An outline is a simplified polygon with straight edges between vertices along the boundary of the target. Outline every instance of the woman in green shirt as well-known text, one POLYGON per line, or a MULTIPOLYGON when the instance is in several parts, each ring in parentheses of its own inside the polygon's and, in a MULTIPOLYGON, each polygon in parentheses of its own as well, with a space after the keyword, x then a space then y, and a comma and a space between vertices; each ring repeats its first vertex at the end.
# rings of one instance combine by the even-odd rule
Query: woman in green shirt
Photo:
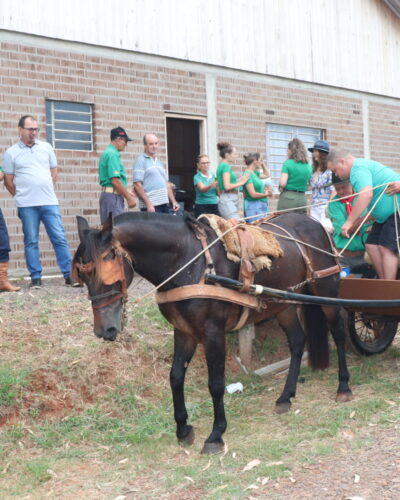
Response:
POLYGON ((265 217, 268 212, 268 205, 267 196, 272 196, 272 188, 271 184, 267 185, 261 180, 258 174, 258 171, 261 166, 261 158, 259 153, 249 153, 243 157, 247 168, 245 171, 250 177, 244 186, 243 191, 245 199, 245 216, 247 222, 253 222, 263 217, 265 217))
POLYGON ((194 183, 196 196, 195 200, 194 213, 196 217, 205 213, 219 215, 218 208, 218 201, 217 190, 218 182, 213 174, 209 172, 210 161, 207 155, 203 154, 198 156, 197 161, 197 169, 198 171, 194 177, 194 183))
POLYGON ((290 210, 299 213, 307 214, 307 201, 305 193, 308 184, 312 174, 312 167, 308 162, 307 152, 305 147, 301 140, 296 138, 288 143, 288 159, 283 163, 279 184, 279 188, 281 192, 278 203, 277 210, 290 210))
POLYGON ((222 161, 218 164, 217 173, 218 186, 220 191, 220 195, 218 207, 221 216, 227 219, 233 218, 238 219, 240 218, 239 211, 239 201, 238 188, 244 185, 248 181, 249 175, 245 174, 237 180, 237 176, 232 169, 231 163, 233 163, 237 157, 236 150, 232 145, 226 142, 221 142, 217 144, 217 146, 222 161))

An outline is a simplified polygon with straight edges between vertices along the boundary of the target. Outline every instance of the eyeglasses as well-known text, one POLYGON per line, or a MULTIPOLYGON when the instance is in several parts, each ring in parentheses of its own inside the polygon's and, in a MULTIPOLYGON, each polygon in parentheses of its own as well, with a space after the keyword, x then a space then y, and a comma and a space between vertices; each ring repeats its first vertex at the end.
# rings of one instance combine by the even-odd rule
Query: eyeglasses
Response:
POLYGON ((40 130, 40 128, 30 128, 22 127, 23 129, 28 131, 32 133, 38 133, 40 130))

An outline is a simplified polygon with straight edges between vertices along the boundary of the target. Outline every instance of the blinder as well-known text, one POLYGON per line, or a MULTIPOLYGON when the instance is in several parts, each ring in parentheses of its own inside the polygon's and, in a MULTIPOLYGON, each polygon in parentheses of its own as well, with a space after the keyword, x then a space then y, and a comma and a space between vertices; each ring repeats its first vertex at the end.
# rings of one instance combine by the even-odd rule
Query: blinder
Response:
POLYGON ((119 282, 121 283, 121 290, 115 290, 113 289, 105 293, 92 296, 88 295, 94 309, 101 309, 123 297, 124 305, 128 298, 128 294, 126 278, 124 267, 124 259, 131 264, 131 260, 127 253, 118 251, 116 248, 112 247, 111 251, 115 253, 115 259, 106 259, 110 252, 110 249, 102 253, 99 260, 100 264, 96 266, 95 262, 82 263, 74 262, 74 274, 78 281, 82 284, 82 280, 79 274, 90 274, 95 268, 98 273, 100 282, 105 285, 113 285, 119 282), (113 297, 107 301, 100 304, 95 304, 95 302, 109 297, 113 297))

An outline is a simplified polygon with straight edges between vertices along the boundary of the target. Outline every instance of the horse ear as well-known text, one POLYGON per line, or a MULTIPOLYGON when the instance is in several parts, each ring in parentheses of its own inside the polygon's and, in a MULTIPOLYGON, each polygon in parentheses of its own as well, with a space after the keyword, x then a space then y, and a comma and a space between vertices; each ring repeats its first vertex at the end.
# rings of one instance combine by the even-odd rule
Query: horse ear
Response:
POLYGON ((110 212, 106 221, 103 225, 102 228, 101 233, 102 231, 102 235, 105 235, 112 232, 113 227, 112 212, 110 212))
POLYGON ((87 231, 89 231, 89 225, 87 221, 84 217, 78 216, 77 217, 77 222, 78 232, 80 240, 82 243, 87 231))

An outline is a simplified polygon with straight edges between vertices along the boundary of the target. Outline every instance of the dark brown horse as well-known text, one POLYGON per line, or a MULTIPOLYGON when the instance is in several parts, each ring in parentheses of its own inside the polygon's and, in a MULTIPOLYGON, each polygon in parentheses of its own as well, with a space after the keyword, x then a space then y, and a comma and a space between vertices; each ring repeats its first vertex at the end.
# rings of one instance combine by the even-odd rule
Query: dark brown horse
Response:
MULTIPOLYGON (((215 233, 206 223, 161 214, 127 213, 108 221, 101 229, 90 229, 86 220, 78 216, 78 229, 81 242, 73 259, 75 275, 87 285, 94 312, 94 333, 105 340, 114 340, 123 327, 123 313, 128 287, 132 280, 134 270, 157 287, 203 250, 194 230, 195 223, 204 230, 209 244, 216 239, 215 233)), ((174 327, 174 354, 170 377, 178 441, 192 444, 194 437, 193 427, 189 425, 184 396, 185 373, 199 342, 204 345, 208 369, 208 384, 214 407, 214 420, 212 432, 205 442, 202 452, 211 453, 221 450, 223 446, 222 436, 227 426, 224 409, 225 334, 233 329, 241 315, 242 306, 221 300, 205 298, 193 298, 185 300, 160 304, 160 311, 174 327)), ((337 307, 301 306, 305 327, 305 333, 298 318, 297 306, 286 303, 270 303, 267 309, 251 311, 246 323, 257 323, 275 315, 287 337, 291 354, 289 373, 282 393, 276 402, 277 412, 288 411, 291 405, 290 398, 295 396, 302 355, 307 339, 310 363, 313 368, 322 369, 329 365, 328 334, 330 329, 337 347, 339 369, 338 402, 352 399, 344 347, 345 337, 341 318, 337 307)), ((337 297, 339 282, 339 273, 309 281, 305 261, 297 243, 287 238, 288 233, 298 240, 331 252, 331 243, 324 229, 318 222, 304 215, 289 213, 272 218, 273 227, 267 222, 263 227, 276 233, 284 253, 283 257, 274 258, 271 269, 261 271, 255 275, 255 283, 284 290, 290 289, 309 294, 331 297, 337 297)), ((163 292, 187 285, 199 283, 207 267, 203 254, 160 288, 163 292)), ((210 250, 216 274, 234 279, 238 279, 239 265, 227 259, 223 245, 219 240, 210 250)), ((335 267, 336 261, 331 255, 314 250, 309 246, 301 245, 314 271, 335 267)))

